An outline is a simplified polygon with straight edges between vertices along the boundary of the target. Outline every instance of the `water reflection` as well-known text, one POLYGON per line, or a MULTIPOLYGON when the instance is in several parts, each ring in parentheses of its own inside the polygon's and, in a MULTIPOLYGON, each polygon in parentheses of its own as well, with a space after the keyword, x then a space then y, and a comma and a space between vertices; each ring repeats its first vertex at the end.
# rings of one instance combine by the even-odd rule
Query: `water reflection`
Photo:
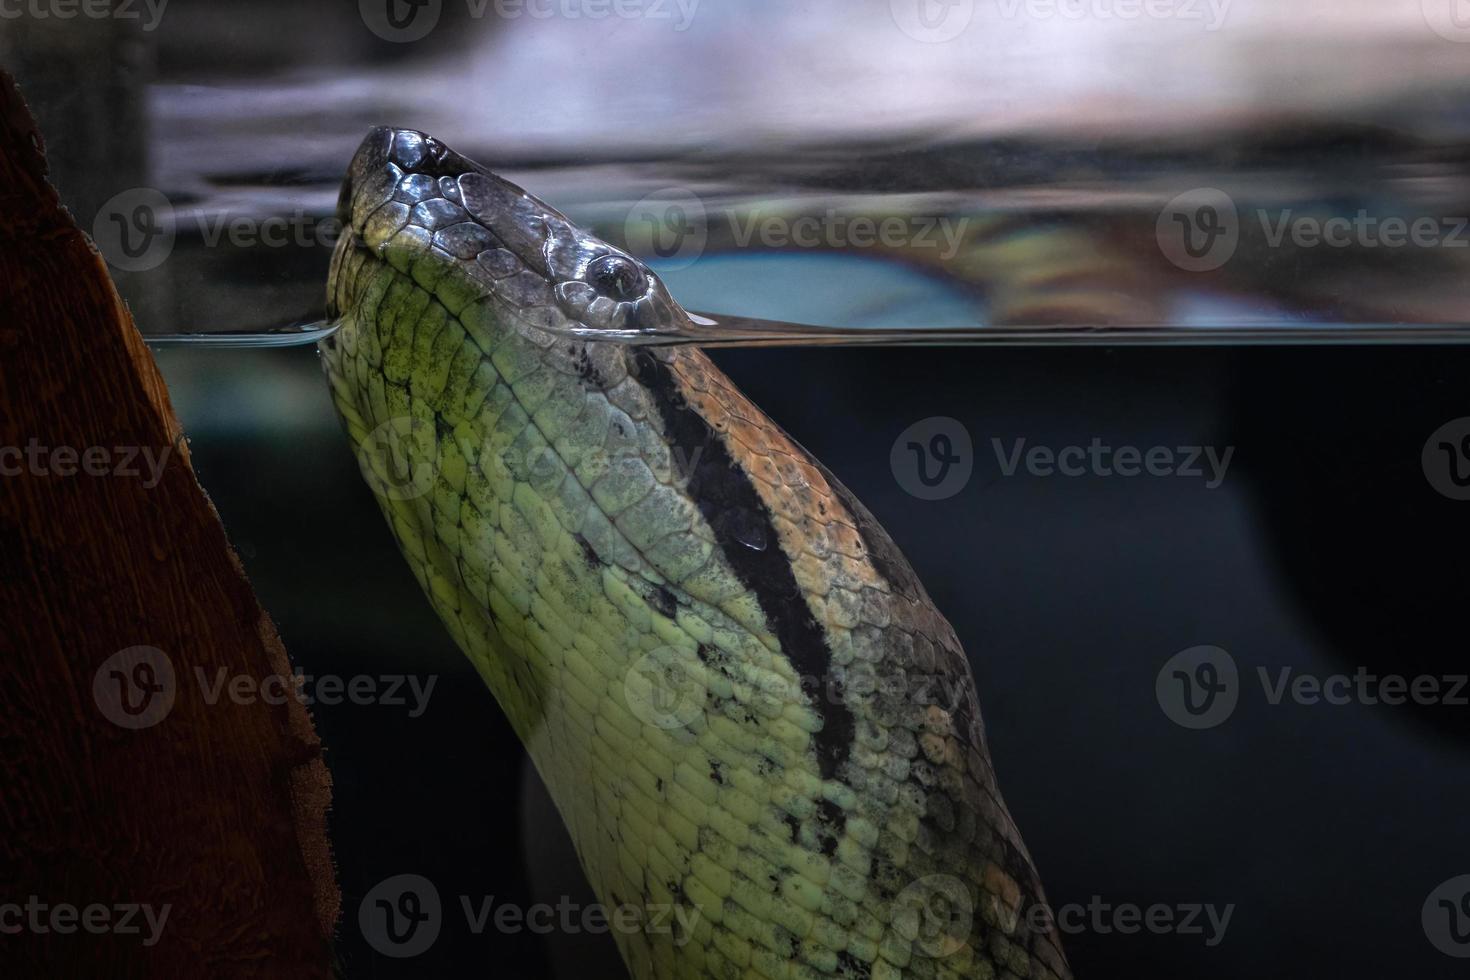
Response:
POLYGON ((37 104, 63 194, 86 227, 168 235, 168 249, 140 267, 103 246, 146 332, 249 331, 319 312, 341 169, 368 126, 387 121, 432 132, 659 267, 684 305, 721 314, 843 327, 977 326, 1015 331, 1109 327, 1148 330, 1313 331, 1401 326, 1448 328, 1470 323, 1462 285, 1470 268, 1470 114, 1464 110, 1470 62, 1451 0, 1351 0, 1324 10, 1307 1, 1183 0, 1134 5, 1104 0, 962 2, 642 3, 599 15, 590 4, 443 1, 424 35, 408 41, 377 22, 372 3, 313 9, 283 2, 167 8, 157 22, 11 20, 0 26, 0 50, 37 104), (113 80, 93 92, 71 83, 85 63, 113 80), (130 192, 140 187, 163 196, 144 218, 130 192))

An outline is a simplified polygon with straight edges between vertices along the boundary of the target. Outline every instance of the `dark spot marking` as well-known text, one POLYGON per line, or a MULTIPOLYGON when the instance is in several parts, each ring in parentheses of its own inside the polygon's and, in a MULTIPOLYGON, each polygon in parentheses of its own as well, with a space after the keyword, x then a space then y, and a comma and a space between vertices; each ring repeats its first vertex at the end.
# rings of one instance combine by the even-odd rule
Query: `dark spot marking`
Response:
POLYGON ((606 383, 600 372, 592 361, 587 347, 585 345, 578 349, 576 360, 576 365, 578 376, 590 385, 599 389, 606 389, 606 383))
POLYGON ((845 815, 841 808, 829 800, 823 799, 816 802, 818 817, 822 829, 819 835, 821 852, 829 857, 835 854, 839 839, 845 827, 845 815))
POLYGON ((706 665, 709 663, 711 654, 708 648, 703 644, 699 644, 696 651, 696 655, 699 660, 706 665))
POLYGON ((674 593, 663 585, 658 585, 651 596, 654 605, 658 612, 667 618, 674 619, 676 615, 678 603, 674 593))
POLYGON ((846 980, 868 980, 871 976, 871 966, 859 960, 848 951, 841 951, 837 954, 838 970, 838 975, 846 980))
POLYGON ((721 785, 725 785, 725 780, 722 773, 722 765, 719 761, 710 761, 710 769, 709 778, 714 782, 721 785))
MULTIPOLYGON (((633 377, 650 392, 662 420, 666 439, 674 445, 705 447, 689 471, 688 491, 718 539, 725 559, 744 585, 755 595, 769 626, 798 675, 825 679, 831 672, 832 651, 799 586, 772 519, 751 478, 735 460, 723 436, 688 402, 668 363, 650 350, 639 350, 631 356, 633 377), (757 548, 746 544, 754 527, 769 545, 757 548)), ((812 705, 824 724, 812 737, 821 778, 834 779, 850 756, 855 730, 854 716, 844 703, 818 700, 812 705)))
POLYGON ((594 570, 601 568, 603 563, 600 557, 587 539, 579 534, 574 534, 574 538, 580 549, 588 567, 594 570))
POLYGON ((797 842, 800 828, 800 821, 793 815, 787 813, 782 815, 784 821, 788 826, 792 843, 797 842))

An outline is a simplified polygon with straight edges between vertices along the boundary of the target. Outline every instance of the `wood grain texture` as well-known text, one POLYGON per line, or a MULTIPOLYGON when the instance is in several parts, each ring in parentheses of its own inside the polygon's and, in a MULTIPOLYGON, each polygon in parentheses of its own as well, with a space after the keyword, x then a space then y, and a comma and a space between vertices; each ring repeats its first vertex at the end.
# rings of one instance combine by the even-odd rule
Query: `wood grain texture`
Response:
POLYGON ((331 785, 310 717, 293 697, 279 704, 206 697, 198 678, 289 676, 292 669, 271 620, 261 609, 209 500, 197 482, 162 380, 98 254, 46 183, 43 143, 12 79, 0 71, 0 663, 0 976, 329 976, 330 940, 340 905, 325 827, 331 785), (170 909, 153 943, 142 913, 133 916, 138 933, 92 932, 81 924, 87 906, 105 906, 115 927, 128 904, 170 909), (128 685, 151 677, 114 655, 138 646, 151 647, 152 693, 128 685), (69 934, 52 914, 63 904, 80 910, 69 934), (46 903, 39 916, 24 906, 46 903))

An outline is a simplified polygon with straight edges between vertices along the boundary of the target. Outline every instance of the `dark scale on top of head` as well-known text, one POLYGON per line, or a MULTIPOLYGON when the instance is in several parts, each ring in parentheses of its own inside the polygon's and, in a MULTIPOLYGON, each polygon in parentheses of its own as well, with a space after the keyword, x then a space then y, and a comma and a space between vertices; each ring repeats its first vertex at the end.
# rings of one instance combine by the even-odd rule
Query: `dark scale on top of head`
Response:
POLYGON ((456 177, 468 170, 467 161, 436 139, 416 132, 404 130, 395 133, 388 158, 405 171, 435 177, 456 177))

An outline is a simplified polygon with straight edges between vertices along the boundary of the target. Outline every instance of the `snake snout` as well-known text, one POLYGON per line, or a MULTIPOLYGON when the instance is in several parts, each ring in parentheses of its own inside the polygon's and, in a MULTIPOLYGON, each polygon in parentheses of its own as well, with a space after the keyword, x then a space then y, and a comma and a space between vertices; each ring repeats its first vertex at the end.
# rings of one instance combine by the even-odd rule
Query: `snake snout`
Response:
POLYGON ((545 328, 604 334, 682 334, 688 319, 653 271, 636 258, 582 230, 544 202, 421 131, 383 126, 370 131, 350 163, 339 201, 339 217, 350 233, 351 247, 364 247, 406 268, 421 258, 460 270, 486 295, 517 311, 524 321, 545 328))

